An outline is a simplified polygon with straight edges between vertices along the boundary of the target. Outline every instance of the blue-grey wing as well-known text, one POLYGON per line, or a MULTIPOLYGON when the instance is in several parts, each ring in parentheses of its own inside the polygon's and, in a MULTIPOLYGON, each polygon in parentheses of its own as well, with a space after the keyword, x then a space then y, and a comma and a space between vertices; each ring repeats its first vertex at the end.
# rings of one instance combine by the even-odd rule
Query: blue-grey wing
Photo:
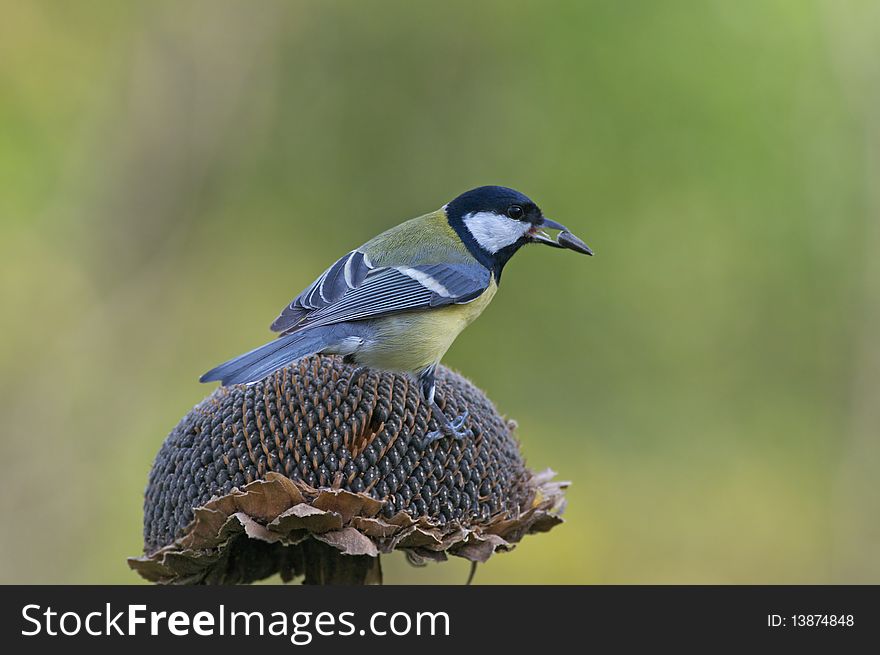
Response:
POLYGON ((368 272, 358 286, 347 291, 337 301, 312 311, 302 319, 296 328, 327 325, 349 321, 364 320, 395 313, 470 302, 481 295, 490 285, 491 272, 479 264, 461 264, 457 263, 375 268, 368 272))
POLYGON ((285 308, 271 326, 271 330, 279 332, 295 331, 306 317, 313 312, 339 301, 346 293, 359 286, 374 268, 366 255, 357 249, 346 254, 331 266, 285 308))

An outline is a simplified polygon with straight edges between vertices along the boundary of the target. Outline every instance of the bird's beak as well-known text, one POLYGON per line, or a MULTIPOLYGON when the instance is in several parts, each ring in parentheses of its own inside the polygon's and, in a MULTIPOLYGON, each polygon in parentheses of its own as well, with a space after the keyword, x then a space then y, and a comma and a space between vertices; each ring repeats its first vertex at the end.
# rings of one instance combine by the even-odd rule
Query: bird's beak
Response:
POLYGON ((566 227, 550 219, 543 218, 541 223, 536 226, 530 233, 533 242, 548 245, 552 247, 572 249, 577 252, 588 255, 593 255, 593 251, 582 241, 577 237, 570 233, 566 227), (555 240, 546 233, 544 229, 557 230, 561 232, 555 240))

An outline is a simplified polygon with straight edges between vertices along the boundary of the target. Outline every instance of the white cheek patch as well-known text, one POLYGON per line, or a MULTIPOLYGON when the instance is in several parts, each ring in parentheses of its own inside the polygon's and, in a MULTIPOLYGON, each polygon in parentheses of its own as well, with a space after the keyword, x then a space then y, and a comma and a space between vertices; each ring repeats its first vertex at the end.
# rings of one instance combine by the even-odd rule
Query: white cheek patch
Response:
POLYGON ((528 232, 532 225, 492 212, 467 213, 463 218, 464 223, 479 245, 488 252, 495 253, 514 243, 528 232))

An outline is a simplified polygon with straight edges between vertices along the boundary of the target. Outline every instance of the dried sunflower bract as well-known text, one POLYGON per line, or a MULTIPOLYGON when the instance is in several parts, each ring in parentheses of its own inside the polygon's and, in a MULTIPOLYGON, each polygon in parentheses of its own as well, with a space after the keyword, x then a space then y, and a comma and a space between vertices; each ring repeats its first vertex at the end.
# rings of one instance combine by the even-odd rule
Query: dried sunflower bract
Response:
POLYGON ((536 475, 526 468, 511 428, 481 391, 459 375, 441 367, 438 373, 438 404, 454 413, 467 406, 470 439, 445 438, 423 447, 422 438, 437 426, 428 407, 421 401, 417 384, 403 374, 357 370, 334 357, 313 355, 253 386, 221 387, 193 409, 167 437, 156 458, 149 478, 144 507, 144 556, 129 559, 130 566, 148 580, 166 583, 234 583, 255 581, 279 572, 285 581, 303 575, 306 582, 381 582, 379 555, 402 549, 413 563, 445 559, 448 553, 482 563, 498 550, 508 550, 526 534, 546 531, 561 522, 564 483, 552 482, 552 471, 536 475))

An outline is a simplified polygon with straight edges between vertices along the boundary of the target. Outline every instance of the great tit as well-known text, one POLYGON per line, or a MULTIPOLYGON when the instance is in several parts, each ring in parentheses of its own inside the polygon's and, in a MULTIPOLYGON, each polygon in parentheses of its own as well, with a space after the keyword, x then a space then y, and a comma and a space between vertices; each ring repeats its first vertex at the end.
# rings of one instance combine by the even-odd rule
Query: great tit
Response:
POLYGON ((460 439, 471 433, 464 428, 467 412, 456 418, 447 417, 435 402, 435 370, 444 354, 461 331, 482 313, 495 295, 506 263, 523 246, 533 242, 593 255, 592 250, 560 224, 545 217, 535 203, 517 190, 498 186, 484 186, 467 191, 438 210, 395 226, 342 257, 283 309, 270 328, 281 335, 273 341, 215 367, 200 377, 200 382, 219 381, 223 385, 256 383, 280 368, 315 353, 342 355, 346 362, 359 365, 352 377, 370 368, 404 372, 414 375, 440 429, 427 435, 424 446, 445 435, 460 439), (558 240, 552 239, 543 229, 561 230, 558 240))

